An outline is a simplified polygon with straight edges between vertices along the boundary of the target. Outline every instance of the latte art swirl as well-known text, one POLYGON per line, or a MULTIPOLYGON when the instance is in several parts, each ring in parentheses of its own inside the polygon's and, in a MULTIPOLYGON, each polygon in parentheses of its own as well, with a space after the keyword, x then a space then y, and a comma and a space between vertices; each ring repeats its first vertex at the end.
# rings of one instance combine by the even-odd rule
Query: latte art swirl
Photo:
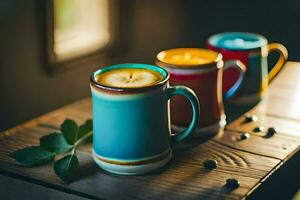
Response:
POLYGON ((161 80, 162 80, 162 76, 157 72, 150 70, 144 69, 125 68, 121 69, 117 69, 108 71, 101 74, 97 75, 96 80, 99 84, 110 87, 123 88, 136 88, 150 86, 155 84, 161 80))

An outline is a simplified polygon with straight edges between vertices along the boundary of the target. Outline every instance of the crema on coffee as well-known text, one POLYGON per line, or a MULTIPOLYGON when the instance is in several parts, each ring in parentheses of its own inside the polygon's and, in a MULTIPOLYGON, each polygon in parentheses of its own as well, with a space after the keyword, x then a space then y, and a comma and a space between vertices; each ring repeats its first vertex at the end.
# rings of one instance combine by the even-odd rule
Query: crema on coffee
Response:
POLYGON ((219 55, 217 52, 210 50, 206 49, 192 48, 176 48, 178 49, 174 49, 166 50, 161 52, 157 55, 157 59, 162 62, 169 64, 176 65, 176 67, 184 67, 192 65, 199 67, 200 65, 204 65, 215 62, 216 58, 217 60, 219 55))
POLYGON ((154 85, 160 81, 161 81, 163 77, 157 72, 152 70, 136 68, 123 68, 121 69, 116 69, 112 70, 99 74, 95 77, 96 82, 97 82, 102 85, 110 87, 123 88, 137 88, 149 86, 154 85))

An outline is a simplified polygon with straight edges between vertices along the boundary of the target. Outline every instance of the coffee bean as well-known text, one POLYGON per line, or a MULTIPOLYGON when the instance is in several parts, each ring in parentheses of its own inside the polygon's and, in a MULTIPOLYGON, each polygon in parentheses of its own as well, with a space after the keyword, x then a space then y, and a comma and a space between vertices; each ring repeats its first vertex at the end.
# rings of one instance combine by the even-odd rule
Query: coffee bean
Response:
POLYGON ((269 127, 267 131, 267 135, 269 136, 273 136, 274 134, 278 132, 278 128, 276 127, 269 127))
POLYGON ((235 189, 239 187, 240 186, 240 182, 236 179, 234 178, 230 178, 226 180, 226 187, 230 189, 235 189))
POLYGON ((253 131, 256 132, 262 132, 266 129, 265 128, 261 126, 258 126, 254 128, 253 131))
POLYGON ((256 115, 252 115, 246 114, 245 117, 245 122, 253 122, 258 120, 257 116, 256 115))
POLYGON ((217 161, 212 159, 207 159, 209 160, 205 160, 203 163, 203 166, 207 169, 213 169, 217 167, 217 161))
POLYGON ((240 135, 240 139, 243 140, 250 138, 250 134, 246 132, 245 133, 241 133, 240 135))

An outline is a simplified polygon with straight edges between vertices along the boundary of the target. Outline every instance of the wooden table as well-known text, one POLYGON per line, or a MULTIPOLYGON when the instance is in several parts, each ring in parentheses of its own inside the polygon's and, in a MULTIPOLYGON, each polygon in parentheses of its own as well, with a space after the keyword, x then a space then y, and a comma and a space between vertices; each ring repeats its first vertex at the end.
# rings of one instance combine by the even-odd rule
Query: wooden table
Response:
MULTIPOLYGON (((11 188, 16 184, 27 185, 36 185, 37 190, 32 190, 33 193, 43 190, 41 197, 57 194, 57 198, 68 199, 79 199, 83 198, 100 199, 241 199, 245 198, 254 199, 279 199, 284 198, 289 199, 288 190, 298 190, 300 179, 300 83, 300 63, 288 62, 283 70, 270 86, 267 97, 248 112, 258 116, 258 122, 244 123, 244 115, 228 124, 223 134, 220 134, 212 139, 192 140, 176 147, 171 162, 162 169, 151 174, 140 176, 123 176, 113 175, 103 171, 94 164, 91 157, 91 145, 85 145, 80 147, 79 156, 81 167, 81 178, 68 185, 62 183, 52 170, 53 164, 32 168, 27 168, 19 166, 7 155, 14 150, 31 145, 37 145, 41 136, 57 130, 65 118, 71 118, 81 123, 91 116, 91 103, 89 98, 67 106, 1 133, 0 138, 0 168, 1 176, 12 180, 10 185, 8 180, 0 188, 11 188), (279 127, 279 132, 272 137, 267 137, 265 132, 253 133, 253 128, 259 125, 267 128, 274 126, 279 127), (204 169, 202 162, 206 159, 216 159, 219 167, 210 171, 204 169), (231 190, 224 186, 227 178, 237 178, 240 182, 240 188, 231 190), (250 132, 251 138, 244 140, 239 140, 241 132, 250 132)), ((227 113, 231 120, 235 112, 245 112, 240 108, 236 108, 227 113)))

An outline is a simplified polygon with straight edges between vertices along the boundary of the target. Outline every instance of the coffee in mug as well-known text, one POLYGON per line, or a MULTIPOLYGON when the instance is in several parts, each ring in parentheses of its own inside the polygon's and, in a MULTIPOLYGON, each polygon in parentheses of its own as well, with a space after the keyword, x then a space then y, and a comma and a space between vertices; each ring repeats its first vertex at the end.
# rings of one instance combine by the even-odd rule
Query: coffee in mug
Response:
POLYGON ((97 83, 110 87, 123 88, 136 88, 141 87, 150 86, 162 80, 163 77, 158 73, 158 72, 146 69, 139 69, 125 68, 121 68, 123 69, 118 69, 109 71, 102 74, 97 75, 95 79, 97 83))

